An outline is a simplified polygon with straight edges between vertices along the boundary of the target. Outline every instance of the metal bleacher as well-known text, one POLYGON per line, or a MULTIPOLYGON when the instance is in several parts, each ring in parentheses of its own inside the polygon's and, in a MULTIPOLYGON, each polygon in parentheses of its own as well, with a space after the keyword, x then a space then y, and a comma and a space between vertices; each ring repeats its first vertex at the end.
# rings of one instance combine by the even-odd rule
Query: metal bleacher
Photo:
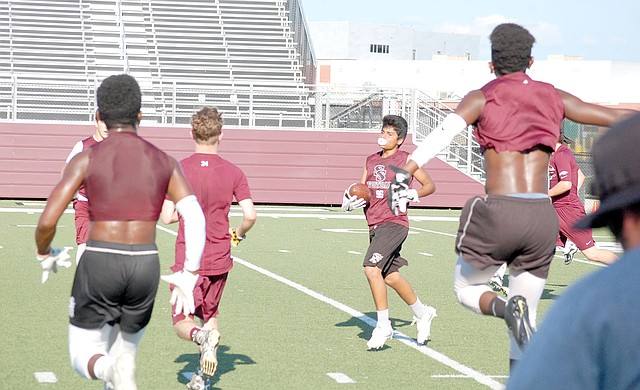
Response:
POLYGON ((290 19, 301 14, 291 12, 291 0, 19 0, 0 3, 0 118, 19 120, 92 120, 95 88, 107 76, 119 73, 129 73, 137 79, 143 91, 143 110, 146 119, 162 123, 187 123, 192 113, 203 105, 216 105, 223 111, 227 124, 272 125, 291 125, 309 120, 307 75, 298 49, 300 36, 291 27, 299 23, 290 19))

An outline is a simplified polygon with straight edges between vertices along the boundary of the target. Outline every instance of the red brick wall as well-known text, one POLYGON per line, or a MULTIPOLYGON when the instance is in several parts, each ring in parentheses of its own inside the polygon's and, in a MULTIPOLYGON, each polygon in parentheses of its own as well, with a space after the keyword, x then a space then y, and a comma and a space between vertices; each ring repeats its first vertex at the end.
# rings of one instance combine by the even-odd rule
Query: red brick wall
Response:
MULTIPOLYGON (((343 190, 351 183, 360 179, 365 157, 377 150, 377 133, 267 129, 252 130, 232 127, 224 129, 224 137, 219 151, 221 156, 239 166, 246 173, 255 203, 276 204, 283 203, 333 205, 340 204, 343 190)), ((76 141, 93 133, 93 125, 14 123, 0 123, 0 198, 28 198, 45 199, 58 179, 66 157, 76 141)), ((469 197, 483 193, 483 186, 442 161, 435 159, 425 167, 437 185, 437 192, 423 200, 419 205, 423 207, 462 207, 469 197)), ((142 126, 140 130, 141 135, 177 159, 183 158, 193 153, 193 142, 190 138, 188 128, 142 126)), ((413 145, 406 145, 409 152, 414 149, 413 145)))

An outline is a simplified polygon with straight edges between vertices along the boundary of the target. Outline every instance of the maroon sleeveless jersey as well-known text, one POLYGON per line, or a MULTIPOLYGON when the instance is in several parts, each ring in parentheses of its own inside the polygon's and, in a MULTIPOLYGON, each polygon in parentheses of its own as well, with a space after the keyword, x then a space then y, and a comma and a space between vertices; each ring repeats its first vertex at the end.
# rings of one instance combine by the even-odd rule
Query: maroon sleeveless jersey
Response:
POLYGON ((108 138, 90 148, 90 158, 84 183, 89 201, 90 220, 95 221, 103 220, 124 221, 135 220, 156 221, 159 216, 168 186, 175 164, 172 159, 162 151, 133 132, 110 132, 108 138))
POLYGON ((367 169, 366 183, 371 192, 371 198, 369 204, 364 210, 367 221, 369 227, 372 228, 385 222, 393 222, 408 227, 409 225, 408 218, 406 213, 400 213, 396 217, 389 207, 387 201, 387 194, 389 186, 395 175, 394 171, 389 169, 389 165, 394 165, 399 167, 403 167, 407 161, 409 153, 404 151, 397 151, 396 153, 386 158, 381 157, 381 151, 368 156, 366 160, 366 171, 367 169))
POLYGON ((564 104, 555 87, 550 84, 532 80, 523 71, 498 77, 481 88, 486 101, 481 114, 476 124, 475 133, 476 138, 483 149, 492 148, 498 152, 505 151, 524 151, 539 145, 547 146, 551 152, 556 144, 564 115, 564 104))

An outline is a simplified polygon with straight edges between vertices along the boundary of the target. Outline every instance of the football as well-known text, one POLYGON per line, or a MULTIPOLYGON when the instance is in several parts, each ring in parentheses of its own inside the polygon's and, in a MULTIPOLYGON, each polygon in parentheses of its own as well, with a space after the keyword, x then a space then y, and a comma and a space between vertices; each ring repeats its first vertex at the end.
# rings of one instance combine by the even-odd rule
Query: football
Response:
POLYGON ((360 183, 354 183, 349 187, 348 192, 351 196, 355 195, 359 198, 364 199, 367 203, 368 204, 369 202, 371 197, 371 193, 367 185, 360 183))

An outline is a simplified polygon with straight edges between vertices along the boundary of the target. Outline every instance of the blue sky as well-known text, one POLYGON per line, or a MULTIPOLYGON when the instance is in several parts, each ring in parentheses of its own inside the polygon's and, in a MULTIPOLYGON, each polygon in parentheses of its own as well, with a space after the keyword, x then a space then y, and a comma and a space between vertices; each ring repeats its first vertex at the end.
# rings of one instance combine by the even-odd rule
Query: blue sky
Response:
POLYGON ((488 36, 495 25, 505 22, 513 22, 523 25, 537 38, 532 53, 537 60, 545 60, 548 55, 559 54, 583 56, 585 60, 604 60, 640 62, 640 0, 610 0, 606 1, 584 0, 508 0, 454 0, 449 2, 426 0, 301 0, 307 21, 348 21, 412 26, 417 29, 428 31, 475 34, 481 36, 480 59, 487 60, 491 57, 488 36))

